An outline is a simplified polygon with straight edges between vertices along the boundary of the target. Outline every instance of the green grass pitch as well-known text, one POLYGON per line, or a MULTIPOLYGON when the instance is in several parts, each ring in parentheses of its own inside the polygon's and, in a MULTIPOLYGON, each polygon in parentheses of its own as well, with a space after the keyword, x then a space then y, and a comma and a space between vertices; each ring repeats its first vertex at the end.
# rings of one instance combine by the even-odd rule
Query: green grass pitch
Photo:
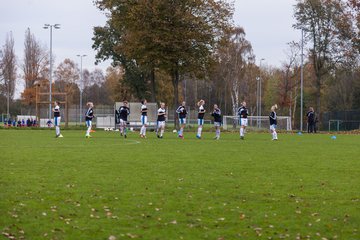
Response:
POLYGON ((119 133, 114 132, 96 131, 91 139, 84 139, 85 131, 62 131, 64 138, 54 138, 54 131, 44 130, 26 130, 22 131, 0 130, 0 221, 1 239, 203 239, 360 239, 360 135, 338 135, 336 140, 331 139, 331 135, 315 135, 279 134, 279 141, 272 142, 270 134, 249 133, 244 141, 239 140, 238 134, 223 133, 219 141, 212 140, 214 133, 205 133, 202 140, 195 139, 195 133, 184 133, 185 140, 178 139, 174 133, 166 132, 163 139, 157 139, 154 133, 148 133, 148 139, 140 139, 137 133, 130 133, 127 139, 120 138, 119 133))

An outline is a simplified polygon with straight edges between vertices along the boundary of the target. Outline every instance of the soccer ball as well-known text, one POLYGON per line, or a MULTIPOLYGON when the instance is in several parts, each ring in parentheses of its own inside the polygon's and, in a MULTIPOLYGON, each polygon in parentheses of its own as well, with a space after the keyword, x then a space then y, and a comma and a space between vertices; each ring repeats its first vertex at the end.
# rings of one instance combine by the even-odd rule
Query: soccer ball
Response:
POLYGON ((176 133, 178 131, 175 129, 174 128, 173 133, 176 133))
POLYGON ((104 128, 104 131, 109 131, 109 129, 108 128, 104 128))
POLYGON ((134 131, 133 127, 130 127, 130 131, 133 132, 134 131))

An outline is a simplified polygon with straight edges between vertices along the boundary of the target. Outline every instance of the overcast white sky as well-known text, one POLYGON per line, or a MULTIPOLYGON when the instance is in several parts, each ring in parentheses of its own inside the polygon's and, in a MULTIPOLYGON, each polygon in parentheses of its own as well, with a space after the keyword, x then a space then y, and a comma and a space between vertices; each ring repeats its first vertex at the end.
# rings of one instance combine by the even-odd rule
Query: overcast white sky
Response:
MULTIPOLYGON (((57 23, 61 24, 61 29, 53 31, 53 53, 56 57, 54 66, 56 66, 67 57, 79 63, 80 59, 75 55, 80 54, 84 54, 89 55, 83 59, 83 68, 88 68, 91 72, 95 67, 95 51, 91 48, 92 44, 93 26, 103 26, 106 20, 105 16, 93 5, 92 0, 1 0, 0 17, 0 45, 4 45, 7 32, 12 31, 15 42, 15 50, 18 57, 18 63, 21 64, 23 56, 23 46, 25 32, 28 27, 36 37, 43 45, 50 46, 50 35, 49 30, 42 29, 45 23, 53 24, 57 23)), ((287 47, 286 43, 300 38, 300 33, 292 28, 294 21, 293 16, 293 6, 296 0, 235 0, 235 11, 234 22, 238 25, 244 27, 248 39, 251 43, 258 62, 261 58, 265 58, 264 64, 275 66, 280 66, 281 62, 285 59, 284 51, 287 47)), ((105 70, 110 62, 99 64, 99 67, 105 70)))

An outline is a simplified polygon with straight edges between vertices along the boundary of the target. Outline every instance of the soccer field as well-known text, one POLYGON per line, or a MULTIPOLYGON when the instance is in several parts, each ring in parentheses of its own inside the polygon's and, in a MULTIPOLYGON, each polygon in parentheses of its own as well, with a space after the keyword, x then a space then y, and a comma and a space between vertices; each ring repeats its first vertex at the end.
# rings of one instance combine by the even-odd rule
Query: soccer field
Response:
POLYGON ((360 135, 338 135, 336 140, 331 139, 331 135, 313 135, 279 134, 279 141, 272 142, 270 134, 249 133, 244 141, 239 140, 238 134, 223 133, 219 142, 212 139, 214 133, 205 133, 202 140, 195 139, 195 133, 184 133, 185 140, 177 139, 175 134, 166 132, 163 139, 157 139, 154 133, 148 133, 148 139, 140 139, 137 133, 131 133, 127 139, 120 138, 119 133, 114 132, 96 131, 91 139, 84 139, 85 131, 61 131, 65 138, 54 138, 54 131, 44 130, 0 130, 1 145, 0 200, 0 221, 1 239, 86 239, 279 239, 360 239, 360 135))

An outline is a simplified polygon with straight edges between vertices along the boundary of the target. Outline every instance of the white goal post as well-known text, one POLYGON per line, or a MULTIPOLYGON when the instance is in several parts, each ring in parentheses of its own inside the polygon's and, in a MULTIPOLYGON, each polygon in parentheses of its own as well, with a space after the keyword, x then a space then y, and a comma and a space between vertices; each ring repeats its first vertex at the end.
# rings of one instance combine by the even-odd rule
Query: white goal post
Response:
MULTIPOLYGON (((269 117, 267 116, 248 116, 248 127, 254 129, 269 129, 269 117)), ((240 128, 239 121, 239 116, 223 116, 223 129, 226 130, 235 130, 240 128)), ((280 130, 292 131, 291 122, 291 117, 287 116, 277 116, 277 128, 280 130)))
MULTIPOLYGON (((117 126, 116 121, 115 111, 119 109, 123 104, 123 102, 115 102, 114 106, 114 110, 113 113, 109 114, 96 114, 96 112, 95 111, 96 121, 96 128, 111 128, 115 129, 118 128, 118 124, 117 126)), ((128 117, 128 121, 130 125, 130 126, 137 127, 141 127, 141 123, 140 119, 141 115, 141 103, 139 102, 130 102, 129 101, 128 106, 130 109, 130 114, 128 117)), ((148 102, 147 104, 148 112, 147 117, 148 115, 148 127, 156 127, 157 111, 158 108, 157 103, 148 102)))

